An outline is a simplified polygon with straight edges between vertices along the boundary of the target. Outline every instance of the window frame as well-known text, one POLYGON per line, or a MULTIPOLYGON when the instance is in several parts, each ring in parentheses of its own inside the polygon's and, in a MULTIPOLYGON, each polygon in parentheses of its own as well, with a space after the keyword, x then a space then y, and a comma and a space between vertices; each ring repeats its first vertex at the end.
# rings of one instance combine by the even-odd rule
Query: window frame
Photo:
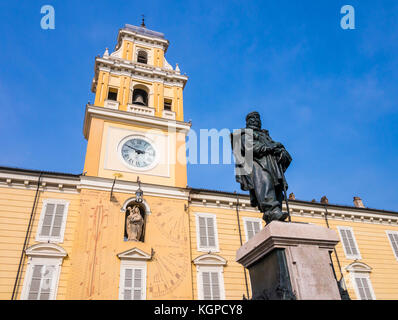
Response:
POLYGON ((355 293, 358 300, 376 300, 376 296, 375 296, 372 284, 370 280, 370 278, 369 274, 367 274, 360 272, 352 272, 351 276, 351 280, 353 283, 355 293), (359 278, 366 279, 369 288, 370 294, 371 292, 372 299, 362 299, 360 293, 360 291, 357 284, 356 279, 358 279, 359 278))
MULTIPOLYGON (((139 300, 146 300, 146 296, 147 276, 147 261, 133 260, 121 259, 120 270, 119 290, 119 294, 118 296, 119 300, 125 300, 124 297, 124 290, 125 274, 125 270, 128 269, 141 269, 142 271, 142 285, 141 298, 143 298, 139 300)), ((130 300, 134 300, 136 299, 132 299, 130 300)), ((134 277, 133 280, 131 281, 134 281, 134 277)), ((133 292, 132 295, 133 297, 133 292)))
POLYGON ((351 278, 351 282, 353 283, 355 293, 358 300, 368 300, 370 299, 362 299, 360 293, 356 280, 358 278, 365 278, 367 282, 372 298, 371 300, 376 300, 376 298, 371 281, 370 280, 369 272, 355 271, 351 271, 350 274, 351 278))
MULTIPOLYGON (((218 252, 220 251, 219 247, 218 234, 217 219, 216 214, 197 212, 199 213, 195 213, 196 230, 197 250, 197 251, 202 252, 218 252), (200 235, 199 218, 201 217, 208 219, 206 218, 213 218, 214 224, 214 228, 215 246, 213 247, 208 246, 204 247, 200 247, 200 235)), ((206 222, 206 227, 207 225, 207 220, 206 222)))
MULTIPOLYGON (((61 199, 44 199, 42 203, 42 208, 37 228, 35 241, 40 242, 46 242, 59 243, 63 243, 64 239, 64 235, 66 227, 70 201, 61 199), (62 222, 59 236, 45 236, 41 235, 41 231, 43 226, 46 209, 48 204, 60 205, 64 205, 64 209, 63 218, 62 222)), ((51 228, 53 226, 54 221, 53 219, 51 228)))
POLYGON ((118 102, 119 90, 117 87, 109 86, 108 89, 107 95, 105 100, 112 101, 118 102), (111 93, 116 93, 116 97, 115 100, 109 98, 109 94, 111 93), (111 91, 112 90, 114 91, 111 91))
POLYGON ((166 111, 173 111, 173 103, 172 99, 165 98, 163 102, 163 109, 166 111), (166 104, 170 106, 170 109, 166 109, 166 104))
MULTIPOLYGON (((392 242, 389 236, 390 234, 398 236, 398 231, 388 230, 386 230, 386 234, 392 250, 395 257, 398 262, 398 250, 397 248, 397 253, 394 249, 393 243, 392 242)), ((398 239, 396 244, 397 246, 398 248, 398 239)))
POLYGON ((263 228, 262 220, 261 218, 247 217, 242 217, 245 231, 246 242, 250 240, 251 238, 249 239, 247 224, 247 222, 258 222, 260 226, 259 233, 263 228))
POLYGON ((34 266, 39 265, 43 265, 48 266, 50 265, 55 267, 55 271, 52 286, 49 297, 49 300, 56 300, 63 259, 67 256, 67 252, 61 247, 57 245, 49 243, 40 243, 34 245, 30 247, 26 250, 26 254, 29 258, 28 260, 25 274, 20 298, 22 300, 28 300, 29 293, 34 269, 34 266))
POLYGON ((362 259, 358 244, 356 240, 356 239, 353 228, 348 226, 337 226, 342 245, 346 258, 352 260, 360 260, 362 259), (351 232, 353 240, 354 243, 357 251, 357 254, 350 254, 348 253, 344 243, 342 234, 341 231, 343 230, 347 230, 351 232))
MULTIPOLYGON (((197 265, 197 274, 198 296, 198 300, 204 300, 203 274, 205 272, 215 272, 219 275, 218 276, 220 295, 220 300, 225 300, 225 289, 223 273, 224 273, 224 269, 222 265, 217 266, 215 265, 211 266, 205 265, 197 265)), ((211 301, 216 301, 218 300, 211 299, 211 301)))
POLYGON ((149 64, 149 54, 146 49, 139 48, 137 51, 136 56, 137 54, 136 61, 137 63, 148 64, 149 64), (145 54, 145 56, 146 62, 141 62, 139 61, 140 57, 140 54, 141 52, 145 54))

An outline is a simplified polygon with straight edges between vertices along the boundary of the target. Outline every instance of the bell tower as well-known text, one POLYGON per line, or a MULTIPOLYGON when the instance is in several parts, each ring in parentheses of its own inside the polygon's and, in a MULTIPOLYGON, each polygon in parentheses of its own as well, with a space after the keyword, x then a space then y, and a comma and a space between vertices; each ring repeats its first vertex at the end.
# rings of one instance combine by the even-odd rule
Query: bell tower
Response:
POLYGON ((165 58, 169 42, 162 33, 148 30, 143 22, 141 26, 126 25, 119 30, 115 50, 110 53, 107 47, 102 57, 98 55, 95 60, 95 72, 92 84, 92 90, 95 94, 95 102, 86 106, 83 134, 88 141, 84 170, 86 175, 113 179, 115 175, 121 176, 121 180, 136 181, 138 175, 145 183, 185 187, 187 182, 186 167, 185 139, 191 125, 183 121, 183 90, 188 79, 187 75, 181 75, 178 63, 174 69, 165 58))

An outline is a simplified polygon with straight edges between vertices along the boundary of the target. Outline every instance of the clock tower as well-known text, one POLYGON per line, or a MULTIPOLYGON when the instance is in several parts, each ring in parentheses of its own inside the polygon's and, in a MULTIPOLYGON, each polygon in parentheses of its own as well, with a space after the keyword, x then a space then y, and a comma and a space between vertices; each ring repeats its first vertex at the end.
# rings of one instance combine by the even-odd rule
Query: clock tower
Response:
POLYGON ((110 178, 117 176, 122 180, 136 181, 138 176, 144 183, 180 187, 186 187, 187 183, 185 139, 191 125, 183 120, 183 90, 188 79, 187 75, 181 75, 178 63, 174 69, 164 57, 170 42, 164 38, 164 34, 147 29, 143 23, 140 27, 127 24, 119 30, 115 50, 110 53, 107 47, 102 57, 97 56, 95 60, 95 72, 92 84, 92 90, 95 94, 95 102, 86 106, 83 134, 88 142, 84 170, 87 176, 110 178))

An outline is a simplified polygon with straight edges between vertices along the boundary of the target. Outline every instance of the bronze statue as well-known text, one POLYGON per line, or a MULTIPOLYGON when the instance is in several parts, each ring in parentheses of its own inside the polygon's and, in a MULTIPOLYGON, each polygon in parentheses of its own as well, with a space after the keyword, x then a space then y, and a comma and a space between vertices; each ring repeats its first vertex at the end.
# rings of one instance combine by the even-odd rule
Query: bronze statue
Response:
POLYGON ((126 230, 128 237, 127 241, 140 241, 140 239, 142 234, 144 221, 142 215, 141 215, 139 207, 135 205, 132 209, 130 206, 127 209, 127 211, 128 215, 126 219, 126 230))
POLYGON ((273 141, 267 130, 261 129, 261 120, 258 112, 252 112, 247 115, 246 120, 246 128, 239 130, 238 135, 235 132, 232 137, 232 147, 234 152, 237 169, 241 169, 245 166, 249 168, 242 171, 236 170, 236 181, 241 184, 241 189, 250 192, 250 202, 253 207, 257 207, 263 214, 263 218, 267 224, 274 220, 284 221, 290 214, 282 211, 283 190, 285 194, 288 187, 284 177, 284 173, 292 161, 292 158, 281 143, 273 141), (236 158, 242 159, 243 163, 237 163, 236 158), (248 160, 248 155, 252 155, 252 161, 248 160))

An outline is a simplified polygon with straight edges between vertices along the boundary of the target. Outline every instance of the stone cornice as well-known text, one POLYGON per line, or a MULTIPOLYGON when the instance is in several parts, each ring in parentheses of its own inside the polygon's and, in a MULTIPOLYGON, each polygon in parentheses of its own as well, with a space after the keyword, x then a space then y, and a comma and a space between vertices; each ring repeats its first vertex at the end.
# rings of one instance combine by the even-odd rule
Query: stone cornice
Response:
MULTIPOLYGON (((327 213, 324 205, 320 203, 314 203, 295 200, 290 200, 289 203, 290 212, 293 217, 306 217, 325 220, 326 213, 329 220, 366 223, 383 225, 388 226, 398 226, 398 215, 396 212, 380 211, 373 209, 327 205, 327 213)), ((144 191, 145 195, 179 199, 189 200, 191 210, 196 208, 201 211, 211 208, 229 209, 231 212, 236 210, 237 200, 235 195, 231 193, 213 192, 207 191, 203 193, 196 189, 146 184, 142 183, 141 187, 144 191)), ((111 191, 114 179, 59 173, 43 172, 40 184, 40 191, 56 192, 74 194, 78 193, 82 188, 105 191, 111 191)), ((40 170, 27 170, 8 167, 0 167, 0 188, 12 188, 24 190, 36 190, 38 178, 40 170)), ((130 181, 116 180, 113 191, 115 192, 135 194, 135 191, 138 187, 137 183, 130 181)), ((243 217, 245 212, 256 212, 261 218, 261 214, 257 209, 250 206, 249 196, 239 194, 239 209, 243 217)), ((285 203, 282 208, 286 210, 285 203)))
MULTIPOLYGON (((128 193, 135 196, 135 192, 138 188, 137 182, 132 181, 120 180, 116 180, 114 185, 113 185, 114 179, 89 176, 81 176, 81 182, 79 188, 82 189, 88 189, 104 191, 111 191, 113 186, 113 193, 128 193)), ((185 200, 188 200, 189 191, 187 189, 169 186, 156 185, 152 184, 148 184, 141 182, 140 186, 144 193, 144 199, 146 195, 147 196, 152 196, 185 200)))
MULTIPOLYGON (((113 179, 107 178, 87 176, 82 175, 69 177, 62 176, 55 174, 47 173, 41 177, 39 190, 42 191, 69 193, 78 193, 83 189, 87 189, 111 192, 113 186, 113 192, 130 194, 134 196, 138 186, 137 182, 121 180, 116 180, 115 185, 113 179)), ((11 167, 8 169, 0 169, 0 187, 28 190, 36 190, 37 186, 39 171, 36 173, 27 171, 27 172, 14 171, 11 167)), ((144 196, 152 196, 188 200, 189 190, 184 188, 141 183, 141 188, 144 192, 144 196)))
POLYGON ((92 85, 92 91, 95 92, 97 86, 99 71, 101 69, 109 72, 112 74, 123 75, 131 77, 154 82, 155 81, 165 83, 169 85, 179 86, 184 89, 189 76, 183 75, 176 71, 158 67, 143 64, 109 56, 107 57, 96 57, 94 66, 95 74, 92 85))
MULTIPOLYGON (((385 211, 373 209, 351 207, 347 207, 336 205, 327 205, 327 212, 324 204, 308 202, 297 200, 289 200, 289 208, 292 216, 325 219, 326 214, 328 219, 344 221, 389 225, 398 226, 398 213, 390 211, 385 211)), ((203 208, 218 208, 236 210, 237 202, 237 198, 236 194, 224 192, 212 192, 209 190, 191 189, 190 198, 190 206, 200 208, 203 212, 203 208)), ((239 194, 239 211, 256 212, 261 217, 260 211, 250 205, 250 200, 248 195, 239 194)), ((283 210, 287 211, 285 203, 283 204, 283 210)))
POLYGON ((146 35, 141 34, 125 28, 121 28, 118 33, 116 49, 120 47, 122 41, 125 40, 129 40, 133 41, 136 40, 144 42, 151 45, 156 45, 164 50, 165 54, 167 50, 169 45, 169 41, 168 40, 157 37, 153 37, 146 35))
MULTIPOLYGON (((25 190, 37 190, 37 185, 38 179, 40 172, 35 173, 27 170, 25 171, 9 168, 11 169, 0 169, 0 187, 6 187, 25 190)), ((40 191, 47 191, 67 193, 78 193, 78 187, 80 183, 80 177, 71 175, 70 177, 62 174, 52 173, 47 173, 42 174, 40 181, 40 191)))
POLYGON ((162 118, 154 116, 145 115, 137 114, 131 112, 111 109, 107 108, 90 105, 86 105, 85 118, 84 117, 83 133, 85 138, 88 139, 88 134, 90 129, 91 121, 92 117, 113 121, 123 122, 128 124, 141 125, 149 126, 150 127, 164 130, 170 128, 179 132, 188 133, 192 124, 185 122, 179 121, 162 118))

